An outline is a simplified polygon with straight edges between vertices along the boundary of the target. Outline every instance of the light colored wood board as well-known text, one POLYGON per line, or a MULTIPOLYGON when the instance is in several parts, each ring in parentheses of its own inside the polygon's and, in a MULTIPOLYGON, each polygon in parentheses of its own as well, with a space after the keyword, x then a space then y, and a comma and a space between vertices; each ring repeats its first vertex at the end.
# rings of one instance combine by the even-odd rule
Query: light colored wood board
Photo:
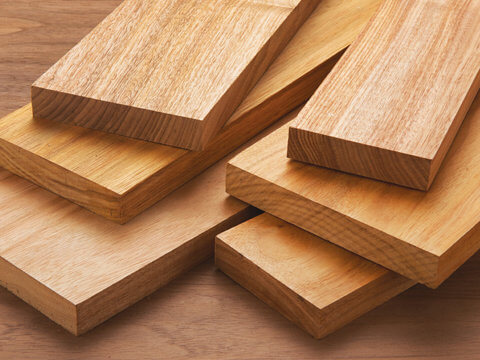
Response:
POLYGON ((434 184, 427 193, 355 176, 290 160, 285 157, 288 139, 288 124, 232 159, 227 168, 227 191, 238 198, 362 256, 430 287, 437 287, 462 264, 479 249, 480 244, 480 101, 479 95, 474 102, 447 156, 434 184))
POLYGON ((76 360, 80 359, 103 360, 109 357, 120 360, 130 360, 140 354, 143 360, 155 360, 160 357, 179 360, 187 358, 206 360, 217 359, 230 360, 260 359, 264 360, 291 359, 314 360, 322 359, 391 360, 478 360, 480 353, 480 288, 478 284, 480 264, 479 252, 451 278, 437 290, 416 286, 395 297, 322 340, 315 339, 216 269, 211 261, 205 262, 99 327, 80 337, 72 336, 4 290, 0 288, 0 310, 2 317, 0 324, 0 345, 2 355, 9 360, 22 360, 55 359, 76 360))
POLYGON ((480 2, 475 0, 393 0, 385 1, 376 15, 314 95, 290 129, 288 151, 288 157, 297 160, 422 190, 428 190, 480 86, 480 2))
MULTIPOLYGON (((186 358, 236 360, 244 360, 247 350, 251 359, 289 359, 316 360, 320 357, 329 359, 372 358, 418 359, 425 360, 478 358, 480 353, 480 289, 478 282, 480 267, 480 253, 477 253, 437 290, 416 286, 363 316, 321 341, 316 340, 232 281, 220 271, 216 270, 210 259, 83 336, 76 337, 67 332, 5 289, 0 288, 0 355, 8 360, 77 359, 102 360, 109 357, 120 360, 129 360, 141 354, 144 359, 157 359, 161 356, 170 359, 186 358)), ((93 8, 91 0, 51 0, 47 1, 4 0, 0 4, 0 43, 0 117, 28 102, 30 84, 119 4, 120 0, 96 0, 93 8)))
POLYGON ((321 0, 210 0, 206 1, 192 0, 125 0, 118 8, 32 85, 33 114, 37 117, 193 150, 202 150, 222 127, 272 62, 315 8, 321 0))
POLYGON ((217 236, 215 243, 215 257, 217 266, 233 279, 316 338, 324 337, 414 285, 413 281, 375 264, 268 214, 262 214, 217 236))
POLYGON ((316 10, 265 74, 236 111, 222 131, 203 152, 194 152, 72 126, 32 118, 30 106, 26 107, 0 120, 0 165, 21 176, 108 219, 121 223, 126 222, 196 175, 278 119, 308 99, 337 60, 340 54, 354 39, 379 5, 380 0, 355 0, 355 7, 350 0, 323 0, 316 10))
POLYGON ((0 173, 0 206, 3 210, 0 225, 0 284, 74 334, 82 334, 151 293, 171 280, 212 255, 215 235, 257 214, 257 210, 227 195, 224 188, 226 160, 219 163, 126 225, 119 225, 101 218, 22 179, 3 170, 0 173))

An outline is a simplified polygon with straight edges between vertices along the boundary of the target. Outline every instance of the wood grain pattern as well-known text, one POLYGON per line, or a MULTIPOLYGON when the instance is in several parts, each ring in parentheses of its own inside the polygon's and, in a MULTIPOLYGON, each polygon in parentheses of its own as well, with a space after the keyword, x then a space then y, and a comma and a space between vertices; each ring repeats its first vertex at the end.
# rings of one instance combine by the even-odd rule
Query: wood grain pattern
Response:
POLYGON ((235 360, 255 359, 278 360, 300 359, 305 360, 331 359, 340 360, 344 359, 367 360, 377 359, 404 360, 477 360, 480 353, 480 288, 477 283, 480 272, 480 254, 477 254, 437 290, 415 286, 359 318, 322 340, 315 339, 241 287, 215 268, 211 261, 204 263, 85 335, 77 337, 71 335, 11 294, 0 288, 0 353, 5 359, 14 360, 64 359, 69 360, 87 359, 102 360, 109 357, 122 360, 131 360, 141 354, 141 359, 156 360, 160 357, 179 360, 188 358, 206 360, 216 359, 235 360))
POLYGON ((437 287, 462 264, 480 248, 480 124, 480 96, 478 96, 464 122, 438 176, 430 191, 426 193, 289 160, 285 156, 288 139, 288 126, 284 127, 240 154, 229 163, 227 173, 227 191, 238 198, 364 257, 428 286, 437 287))
POLYGON ((242 103, 221 132, 203 152, 194 152, 86 129, 38 119, 33 120, 30 105, 0 120, 0 166, 90 210, 106 218, 123 224, 146 209, 220 159, 281 117, 308 99, 337 60, 340 54, 354 39, 379 5, 380 0, 357 0, 353 8, 349 0, 324 0, 242 103))
MULTIPOLYGON (((314 339, 215 269, 212 261, 205 262, 83 336, 76 337, 65 331, 42 314, 5 289, 0 288, 0 358, 15 360, 63 359, 68 360, 88 359, 95 360, 110 358, 125 360, 141 357, 147 360, 163 357, 170 359, 220 359, 229 360, 262 359, 270 360, 289 359, 315 360, 319 358, 336 359, 397 359, 419 360, 478 359, 480 352, 480 253, 479 252, 435 291, 423 286, 416 286, 356 320, 323 340, 314 339)), ((28 86, 120 3, 120 0, 95 0, 95 7, 90 0, 54 0, 42 1, 20 0, 1 0, 0 5, 0 42, 0 117, 28 102, 28 86)))
POLYGON ((33 116, 193 150, 202 150, 222 127, 272 62, 315 8, 321 0, 210 0, 206 1, 192 0, 127 0, 32 85, 33 116))
POLYGON ((268 214, 263 214, 216 236, 215 245, 215 260, 218 267, 233 279, 316 338, 324 337, 414 285, 412 281, 306 232, 268 214))
POLYGON ((350 48, 292 125, 289 134, 288 156, 294 159, 422 190, 428 190, 480 86, 480 2, 476 0, 393 0, 384 2, 380 10, 364 32, 350 48))
POLYGON ((77 206, 2 170, 0 174, 0 206, 2 213, 0 224, 0 284, 56 322, 74 334, 82 334, 151 293, 171 280, 213 255, 213 240, 215 235, 257 214, 256 210, 241 202, 228 196, 224 191, 225 161, 223 161, 128 224, 123 226, 102 219, 77 206))

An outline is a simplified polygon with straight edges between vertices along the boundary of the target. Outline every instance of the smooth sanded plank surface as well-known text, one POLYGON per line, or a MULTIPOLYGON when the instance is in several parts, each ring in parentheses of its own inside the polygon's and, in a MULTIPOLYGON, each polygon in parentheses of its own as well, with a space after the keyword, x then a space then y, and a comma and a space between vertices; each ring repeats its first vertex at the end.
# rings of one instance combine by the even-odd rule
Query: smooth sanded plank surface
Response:
POLYGON ((171 280, 212 255, 215 235, 257 214, 257 210, 227 195, 224 190, 225 160, 219 163, 128 224, 120 225, 98 217, 83 209, 3 170, 0 173, 0 205, 2 216, 0 223, 0 284, 74 334, 82 334, 151 293, 171 280))
POLYGON ((412 286, 414 282, 386 269, 268 214, 262 214, 217 236, 215 243, 215 259, 217 266, 233 279, 316 338, 322 338, 412 286))
MULTIPOLYGON (((104 360, 109 357, 121 360, 130 360, 141 354, 142 359, 183 359, 187 357, 198 359, 244 360, 247 351, 251 359, 289 359, 316 360, 320 357, 330 359, 362 359, 383 358, 431 360, 446 359, 476 359, 480 357, 480 289, 478 282, 480 271, 480 253, 477 253, 437 290, 416 286, 363 316, 321 341, 316 340, 232 281, 208 261, 190 271, 95 329, 80 337, 75 337, 9 292, 0 287, 0 357, 11 360, 68 359, 104 360)), ((0 4, 0 116, 9 113, 28 101, 28 86, 94 26, 119 4, 120 0, 96 0, 93 8, 91 0, 56 0, 42 1, 20 0, 3 0, 0 4)))
POLYGON ((379 11, 362 34, 348 50, 345 55, 315 94, 290 128, 288 154, 290 158, 418 189, 428 190, 480 86, 480 2, 476 0, 393 0, 384 2, 379 11))
POLYGON ((0 165, 15 173, 100 215, 117 222, 124 223, 162 198, 166 195, 245 142, 255 134, 308 99, 331 68, 341 52, 359 33, 379 4, 380 0, 356 0, 353 7, 350 0, 323 0, 316 10, 265 74, 243 102, 218 136, 204 151, 196 152, 135 140, 124 137, 38 119, 33 120, 30 105, 0 120, 0 165))
POLYGON ((47 119, 194 150, 201 150, 222 127, 268 67, 315 8, 321 0, 176 0, 126 0, 77 45, 32 85, 32 102, 35 117, 47 119))
POLYGON ((227 191, 238 198, 377 263, 431 287, 436 287, 480 248, 480 96, 478 96, 464 122, 434 184, 427 193, 355 176, 290 160, 285 157, 287 145, 288 127, 283 127, 237 156, 229 163, 227 173, 227 191))

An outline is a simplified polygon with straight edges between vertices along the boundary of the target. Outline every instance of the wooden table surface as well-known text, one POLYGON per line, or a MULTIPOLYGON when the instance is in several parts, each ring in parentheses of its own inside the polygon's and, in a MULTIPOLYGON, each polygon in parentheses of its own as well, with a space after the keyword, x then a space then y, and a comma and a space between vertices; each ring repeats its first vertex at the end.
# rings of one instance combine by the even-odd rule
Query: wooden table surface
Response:
MULTIPOLYGON (((210 359, 312 359, 316 358, 333 359, 480 359, 480 254, 477 254, 436 291, 417 286, 323 340, 316 341, 255 298, 216 269, 212 261, 205 263, 82 337, 74 337, 4 289, 0 289, 0 359, 159 359, 199 358, 210 359)), ((113 9, 121 0, 0 0, 0 117, 29 102, 29 85, 113 9)))

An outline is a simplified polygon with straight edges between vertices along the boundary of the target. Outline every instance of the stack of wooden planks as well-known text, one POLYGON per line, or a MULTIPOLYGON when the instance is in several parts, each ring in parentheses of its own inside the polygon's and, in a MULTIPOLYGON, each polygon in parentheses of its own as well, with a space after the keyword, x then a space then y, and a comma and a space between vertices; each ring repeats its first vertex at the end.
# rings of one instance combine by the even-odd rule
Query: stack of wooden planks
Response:
MULTIPOLYGON (((0 120, 0 166, 32 183, 1 171, 0 192, 2 209, 0 252, 0 283, 73 334, 82 334, 144 297, 213 254, 214 236, 258 214, 258 210, 225 194, 226 155, 244 144, 272 124, 277 123, 260 137, 291 120, 286 115, 308 99, 378 7, 379 0, 362 0, 353 8, 347 0, 323 0, 317 8, 309 1, 219 1, 211 3, 194 1, 170 2, 126 1, 34 85, 33 94, 50 98, 44 104, 53 118, 34 117, 36 101, 16 111, 0 120), (118 22, 125 33, 120 36, 150 34, 140 49, 151 49, 150 60, 169 43, 167 37, 159 39, 153 35, 162 30, 151 25, 178 27, 187 10, 204 15, 195 20, 208 22, 210 26, 198 32, 231 30, 231 19, 217 18, 214 3, 222 3, 229 11, 240 10, 269 22, 270 26, 254 33, 263 40, 247 38, 252 23, 225 35, 231 40, 234 35, 264 46, 256 48, 245 42, 248 52, 235 48, 234 55, 240 56, 238 68, 230 69, 235 76, 219 83, 212 79, 204 83, 223 91, 222 96, 235 96, 235 100, 222 102, 226 123, 218 116, 214 121, 223 126, 199 152, 72 125, 53 115, 67 111, 107 116, 119 125, 125 119, 107 111, 123 111, 119 106, 126 98, 115 103, 103 98, 98 102, 87 99, 89 91, 100 91, 100 82, 109 79, 104 95, 131 97, 130 109, 141 112, 147 108, 135 108, 134 90, 143 90, 145 85, 138 77, 162 82, 147 71, 175 71, 159 65, 156 69, 136 66, 136 62, 145 60, 145 54, 136 54, 136 41, 120 44, 114 41, 113 33, 102 33, 118 22), (118 62, 76 61, 88 51, 78 51, 83 47, 93 46, 94 42, 118 62), (121 87, 127 80, 117 78, 122 56, 127 56, 132 72, 129 87, 121 87), (76 81, 84 86, 73 87, 87 91, 83 100, 77 103, 72 93, 63 91, 76 81), (158 8, 171 5, 172 25, 155 22, 156 17, 165 13, 158 8), (49 78, 49 89, 40 89, 39 84, 49 78), (124 26, 123 12, 129 15, 129 27, 124 26), (57 101, 77 107, 68 111, 57 101), (83 76, 74 76, 81 64, 83 76), (159 11, 148 13, 149 4, 159 11)), ((193 67, 188 71, 202 72, 193 55, 181 60, 193 67)), ((201 96, 212 96, 204 89, 197 93, 197 103, 209 105, 201 96)), ((226 62, 212 63, 214 58, 204 59, 217 67, 215 75, 226 62)), ((225 52, 229 45, 220 40, 216 43, 225 52)), ((163 118, 159 107, 151 119, 163 118)), ((137 113, 135 119, 146 119, 150 116, 137 113)), ((184 94, 193 92, 179 88, 184 94)))
POLYGON ((223 271, 267 303, 314 336, 320 338, 336 330, 362 314, 372 309, 415 284, 415 282, 360 257, 268 214, 263 214, 217 236, 215 247, 216 263, 223 271))
POLYGON ((108 219, 121 223, 125 223, 213 164, 308 99, 343 51, 357 35, 374 10, 378 0, 359 1, 359 7, 351 8, 345 0, 338 3, 324 0, 284 51, 280 54, 216 136, 203 151, 191 151, 90 130, 33 117, 31 104, 0 120, 0 165, 12 172, 27 179, 108 219), (312 38, 316 39, 315 44, 311 43, 312 38))
POLYGON ((0 119, 0 194, 0 205, 4 210, 0 226, 0 284, 75 335, 82 334, 141 299, 215 253, 216 265, 232 278, 315 337, 321 338, 419 282, 435 289, 480 247, 480 97, 474 98, 480 86, 480 2, 471 0, 171 0, 162 1, 126 0, 31 86, 31 103, 0 119))
POLYGON ((228 193, 268 213, 219 235, 217 239, 216 264, 234 279, 316 337, 322 337, 357 316, 417 282, 436 288, 480 248, 480 95, 475 98, 480 85, 480 3, 476 1, 416 0, 384 1, 366 28, 347 51, 304 107, 292 116, 290 122, 241 153, 228 163, 226 180, 228 193), (382 282, 383 276, 391 276, 386 269, 403 276, 382 282), (384 267, 381 271, 369 260, 384 267), (353 253, 365 259, 354 258, 353 253))

